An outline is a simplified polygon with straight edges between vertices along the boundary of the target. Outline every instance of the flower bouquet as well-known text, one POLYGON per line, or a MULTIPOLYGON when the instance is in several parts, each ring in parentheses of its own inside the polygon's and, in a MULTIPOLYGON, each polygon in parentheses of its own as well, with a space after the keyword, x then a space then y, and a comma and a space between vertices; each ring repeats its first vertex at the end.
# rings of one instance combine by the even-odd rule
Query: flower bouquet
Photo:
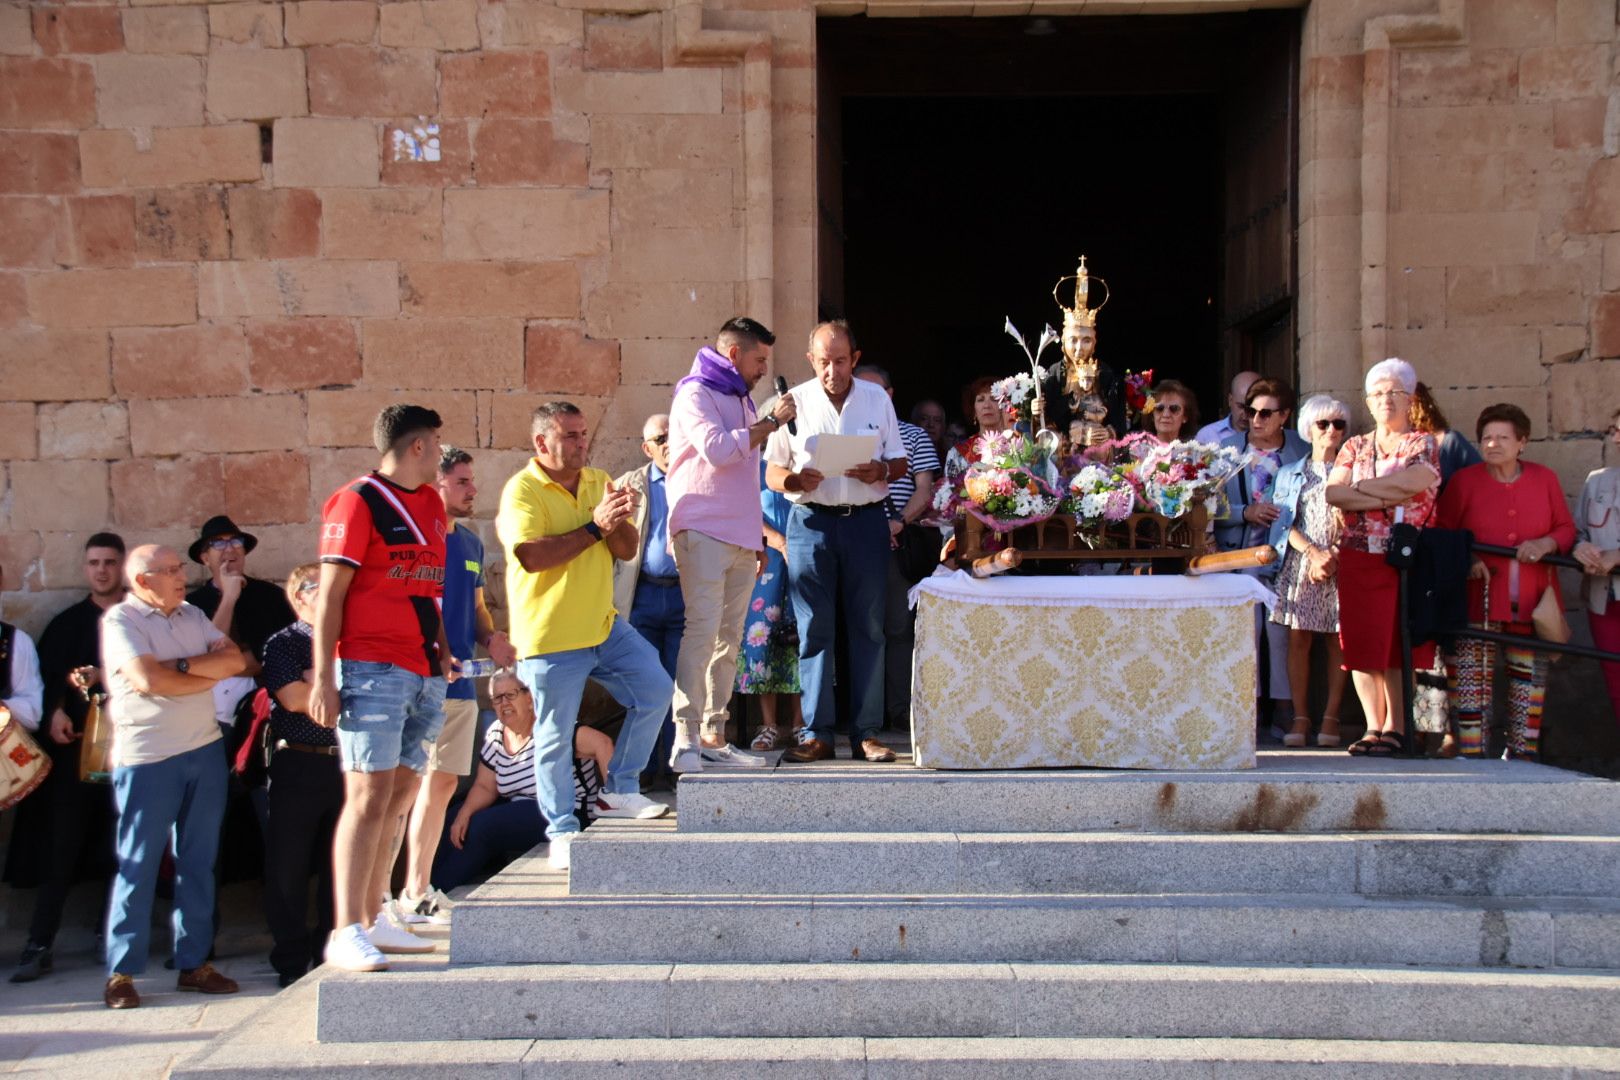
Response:
POLYGON ((1081 540, 1094 549, 1101 546, 1105 524, 1127 520, 1134 511, 1137 503, 1137 491, 1133 482, 1131 467, 1088 464, 1069 481, 1068 494, 1060 506, 1061 511, 1073 514, 1076 520, 1076 532, 1081 540))
POLYGON ((1124 382, 1125 403, 1129 422, 1133 424, 1147 411, 1153 406, 1150 391, 1153 384, 1154 369, 1147 369, 1136 373, 1127 371, 1124 382))
POLYGON ((1201 502, 1218 494, 1226 480, 1246 464, 1248 455, 1235 449, 1190 441, 1178 441, 1150 448, 1131 469, 1140 500, 1151 510, 1171 519, 1180 518, 1201 502))
POLYGON ((960 512, 972 515, 996 533, 1005 533, 1019 527, 1047 520, 1055 513, 1061 500, 1055 489, 1056 471, 1048 455, 1018 431, 986 433, 980 440, 978 457, 950 484, 942 485, 935 501, 936 508, 945 512, 960 512))
POLYGON ((1038 386, 1032 374, 1020 373, 995 382, 990 388, 991 395, 1007 415, 1012 423, 1027 423, 1033 430, 1037 425, 1037 419, 1034 415, 1038 386))

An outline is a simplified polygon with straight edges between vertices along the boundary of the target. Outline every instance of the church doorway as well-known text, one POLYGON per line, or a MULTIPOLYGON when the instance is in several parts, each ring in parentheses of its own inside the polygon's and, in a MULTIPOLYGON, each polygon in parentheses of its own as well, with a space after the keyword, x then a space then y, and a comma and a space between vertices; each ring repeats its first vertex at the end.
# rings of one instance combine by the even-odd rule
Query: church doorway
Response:
MULTIPOLYGON (((1265 11, 1205 16, 1051 17, 958 19, 822 18, 818 25, 819 304, 823 316, 846 315, 860 336, 865 358, 892 371, 902 417, 918 398, 935 397, 955 416, 962 387, 979 375, 1005 376, 1028 365, 1001 327, 1007 316, 1032 340, 1046 323, 1062 328, 1051 287, 1086 255, 1091 274, 1105 279, 1113 295, 1098 319, 1099 357, 1118 371, 1150 369, 1193 386, 1206 419, 1223 407, 1228 375, 1248 366, 1292 380, 1296 377, 1295 263, 1298 11, 1265 11)), ((1048 365, 1062 358, 1055 346, 1043 358, 1048 365)))

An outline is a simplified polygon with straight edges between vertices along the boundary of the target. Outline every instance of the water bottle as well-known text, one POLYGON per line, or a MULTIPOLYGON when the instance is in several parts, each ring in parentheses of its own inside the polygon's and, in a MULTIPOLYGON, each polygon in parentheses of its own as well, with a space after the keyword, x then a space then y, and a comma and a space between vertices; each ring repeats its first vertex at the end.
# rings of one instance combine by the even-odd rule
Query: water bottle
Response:
POLYGON ((478 659, 464 660, 459 661, 459 668, 460 678, 464 679, 491 676, 499 669, 499 665, 491 658, 479 658, 478 659))

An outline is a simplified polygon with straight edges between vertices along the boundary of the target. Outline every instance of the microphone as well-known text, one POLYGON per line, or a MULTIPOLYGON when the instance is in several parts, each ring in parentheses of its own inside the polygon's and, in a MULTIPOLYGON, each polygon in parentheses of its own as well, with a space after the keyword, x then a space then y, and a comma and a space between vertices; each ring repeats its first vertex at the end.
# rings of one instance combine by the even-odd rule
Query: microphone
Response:
MULTIPOLYGON (((778 396, 785 396, 788 392, 788 385, 784 376, 778 375, 775 379, 774 388, 778 396)), ((797 433, 795 420, 789 419, 785 425, 790 436, 796 436, 797 433)))

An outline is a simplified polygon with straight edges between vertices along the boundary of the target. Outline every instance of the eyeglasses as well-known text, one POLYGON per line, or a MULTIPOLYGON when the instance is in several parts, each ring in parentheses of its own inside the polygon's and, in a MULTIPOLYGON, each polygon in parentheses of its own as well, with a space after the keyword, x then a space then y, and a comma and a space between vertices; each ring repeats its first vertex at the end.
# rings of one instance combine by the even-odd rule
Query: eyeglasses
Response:
POLYGON ((318 581, 306 581, 298 586, 295 593, 301 594, 318 590, 319 586, 318 581))
POLYGON ((149 567, 141 573, 148 576, 153 575, 165 575, 182 574, 184 571, 184 565, 177 563, 169 566, 159 567, 149 567))
POLYGON ((1252 406, 1245 406, 1244 411, 1250 419, 1268 420, 1274 415, 1280 414, 1282 410, 1278 409, 1264 408, 1256 408, 1252 406))
POLYGON ((1403 390, 1385 390, 1367 394, 1366 396, 1369 401, 1410 397, 1410 393, 1403 390))
POLYGON ((212 539, 208 543, 208 548, 217 551, 224 551, 235 548, 240 549, 245 547, 245 541, 239 537, 219 538, 212 539))
POLYGON ((669 437, 666 433, 649 438, 647 441, 656 445, 666 445, 669 437))
POLYGON ((1156 404, 1152 410, 1156 413, 1162 412, 1172 415, 1180 414, 1183 410, 1183 405, 1176 403, 1167 403, 1163 404, 1156 404))
POLYGON ((491 696, 491 702, 496 705, 511 703, 515 703, 521 696, 527 693, 526 691, 510 691, 491 696))
POLYGON ((1331 427, 1336 430, 1342 431, 1346 429, 1347 423, 1345 419, 1341 418, 1334 418, 1332 419, 1320 419, 1315 421, 1315 425, 1318 430, 1325 431, 1331 427))

